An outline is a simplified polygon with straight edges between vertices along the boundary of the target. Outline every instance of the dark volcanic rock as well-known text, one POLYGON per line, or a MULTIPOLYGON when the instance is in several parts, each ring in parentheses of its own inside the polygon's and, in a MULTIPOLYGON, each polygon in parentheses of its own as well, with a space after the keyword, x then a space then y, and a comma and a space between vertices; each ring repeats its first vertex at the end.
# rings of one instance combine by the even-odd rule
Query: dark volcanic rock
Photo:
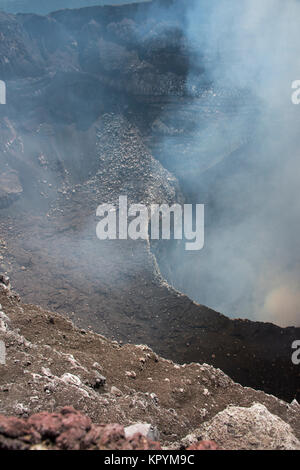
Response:
POLYGON ((42 73, 42 68, 43 62, 39 51, 32 42, 26 32, 19 23, 15 16, 0 12, 0 75, 2 80, 6 80, 19 77, 32 77, 42 73))

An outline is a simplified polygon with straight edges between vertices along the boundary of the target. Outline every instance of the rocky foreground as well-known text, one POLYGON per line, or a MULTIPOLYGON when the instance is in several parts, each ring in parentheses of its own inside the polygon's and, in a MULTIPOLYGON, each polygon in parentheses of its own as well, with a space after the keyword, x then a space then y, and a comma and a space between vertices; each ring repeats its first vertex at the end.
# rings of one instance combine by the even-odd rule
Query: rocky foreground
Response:
MULTIPOLYGON (((52 413, 44 412, 34 415, 28 419, 23 419, 0 416, 0 449, 5 450, 122 450, 162 450, 159 442, 151 441, 149 437, 145 434, 144 430, 149 428, 149 425, 138 425, 125 428, 117 424, 99 425, 94 425, 88 417, 76 411, 71 407, 65 407, 58 413, 52 413), (131 432, 131 428, 137 427, 137 431, 131 432)), ((190 446, 185 450, 219 450, 218 446, 212 441, 201 441, 190 446)))
POLYGON ((111 341, 100 335, 77 328, 62 316, 32 305, 22 304, 18 296, 11 292, 8 282, 2 282, 0 290, 0 339, 6 346, 6 363, 0 366, 0 449, 29 449, 33 448, 66 449, 165 449, 207 448, 238 449, 300 449, 300 407, 297 402, 287 403, 263 392, 244 387, 234 382, 220 370, 206 364, 178 365, 157 355, 146 345, 125 345, 111 341), (204 440, 215 443, 198 443, 204 440))

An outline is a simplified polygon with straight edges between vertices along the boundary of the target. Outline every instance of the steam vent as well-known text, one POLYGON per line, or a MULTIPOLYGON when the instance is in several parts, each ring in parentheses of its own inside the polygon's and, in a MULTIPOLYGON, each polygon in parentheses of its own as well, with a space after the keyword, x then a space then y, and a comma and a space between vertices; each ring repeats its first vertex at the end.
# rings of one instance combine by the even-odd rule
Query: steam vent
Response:
POLYGON ((300 450, 300 241, 299 222, 300 77, 299 0, 244 0, 160 0, 128 2, 108 0, 0 0, 0 450, 98 450, 104 464, 148 465, 148 454, 157 463, 197 464, 198 450, 300 450))

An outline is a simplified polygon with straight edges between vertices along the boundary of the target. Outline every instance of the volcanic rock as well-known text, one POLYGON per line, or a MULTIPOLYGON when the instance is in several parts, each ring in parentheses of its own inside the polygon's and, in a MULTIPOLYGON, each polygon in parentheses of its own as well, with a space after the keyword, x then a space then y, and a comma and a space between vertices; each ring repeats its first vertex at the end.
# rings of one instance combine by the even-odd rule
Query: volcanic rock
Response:
MULTIPOLYGON (((152 448, 145 436, 126 440, 124 428, 135 426, 139 423, 146 423, 147 429, 159 430, 161 447, 173 449, 198 444, 198 440, 206 439, 215 441, 217 446, 224 448, 242 447, 249 448, 259 447, 258 442, 264 433, 263 446, 273 448, 297 448, 300 435, 300 406, 294 401, 290 404, 272 396, 237 384, 220 370, 206 364, 179 365, 157 356, 145 345, 138 346, 125 344, 121 347, 102 336, 88 331, 84 337, 74 324, 57 313, 51 313, 54 323, 49 324, 49 312, 39 307, 22 303, 12 292, 0 290, 1 309, 7 320, 0 323, 0 339, 6 346, 6 362, 0 365, 0 414, 5 415, 0 421, 1 447, 20 449, 44 445, 57 448, 129 448, 152 448), (101 373, 106 377, 106 385, 99 388, 95 387, 95 372, 99 372, 101 362, 101 373), (128 369, 136 372, 135 380, 128 379, 124 373, 128 369), (99 423, 119 423, 113 426, 98 428, 99 423), (141 350, 147 359, 141 369, 141 350), (192 439, 181 441, 191 433, 192 439), (122 393, 116 393, 113 387, 117 388, 122 393), (71 404, 77 411, 69 410, 71 404), (203 394, 204 388, 210 392, 203 394)), ((150 437, 157 439, 157 432, 150 437)))
POLYGON ((126 438, 130 438, 132 437, 137 433, 138 433, 144 436, 152 441, 159 441, 160 439, 160 435, 158 429, 150 424, 144 423, 137 423, 132 425, 125 428, 125 434, 126 438))
MULTIPOLYGON (((189 442, 201 439, 206 440, 212 440, 218 443, 221 448, 228 450, 300 450, 300 442, 296 437, 291 427, 277 416, 271 414, 265 406, 259 403, 255 403, 249 408, 230 406, 223 411, 219 413, 209 421, 204 423, 201 427, 185 438, 181 443, 186 445, 189 442)), ((196 449, 197 443, 191 447, 196 449)))
POLYGON ((28 419, 11 418, 0 415, 0 450, 108 450, 112 449, 125 450, 160 450, 160 445, 149 440, 140 434, 136 434, 126 439, 124 429, 122 426, 110 424, 104 425, 93 425, 88 417, 76 411, 71 407, 66 407, 57 413, 51 413, 43 412, 32 416, 28 419))

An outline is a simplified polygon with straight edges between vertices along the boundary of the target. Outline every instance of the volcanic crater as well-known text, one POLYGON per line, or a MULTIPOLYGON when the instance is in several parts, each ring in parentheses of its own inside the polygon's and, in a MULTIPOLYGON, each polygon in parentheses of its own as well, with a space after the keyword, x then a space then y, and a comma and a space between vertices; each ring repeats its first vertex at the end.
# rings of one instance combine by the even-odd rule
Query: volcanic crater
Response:
POLYGON ((7 84, 7 104, 0 107, 0 270, 10 277, 12 285, 26 303, 36 304, 69 317, 77 325, 118 341, 147 344, 157 353, 178 363, 207 363, 219 368, 240 384, 275 395, 288 401, 299 398, 299 368, 291 362, 292 342, 300 337, 299 327, 281 328, 272 324, 229 318, 193 301, 166 281, 180 275, 180 265, 174 266, 169 253, 174 247, 173 243, 137 241, 99 241, 96 237, 96 209, 99 204, 117 202, 119 195, 126 195, 130 202, 156 203, 195 202, 195 187, 201 175, 228 155, 237 155, 251 141, 251 125, 241 140, 239 133, 226 147, 212 155, 205 153, 205 142, 200 154, 206 156, 195 165, 193 140, 199 129, 199 118, 216 126, 225 126, 245 99, 245 93, 229 89, 215 89, 205 81, 204 68, 198 70, 200 78, 193 96, 187 91, 186 81, 192 55, 183 33, 183 2, 178 2, 175 15, 171 14, 165 1, 167 15, 157 23, 154 13, 156 1, 144 4, 115 7, 94 7, 77 10, 64 10, 45 16, 0 14, 1 43, 0 76, 7 84))

